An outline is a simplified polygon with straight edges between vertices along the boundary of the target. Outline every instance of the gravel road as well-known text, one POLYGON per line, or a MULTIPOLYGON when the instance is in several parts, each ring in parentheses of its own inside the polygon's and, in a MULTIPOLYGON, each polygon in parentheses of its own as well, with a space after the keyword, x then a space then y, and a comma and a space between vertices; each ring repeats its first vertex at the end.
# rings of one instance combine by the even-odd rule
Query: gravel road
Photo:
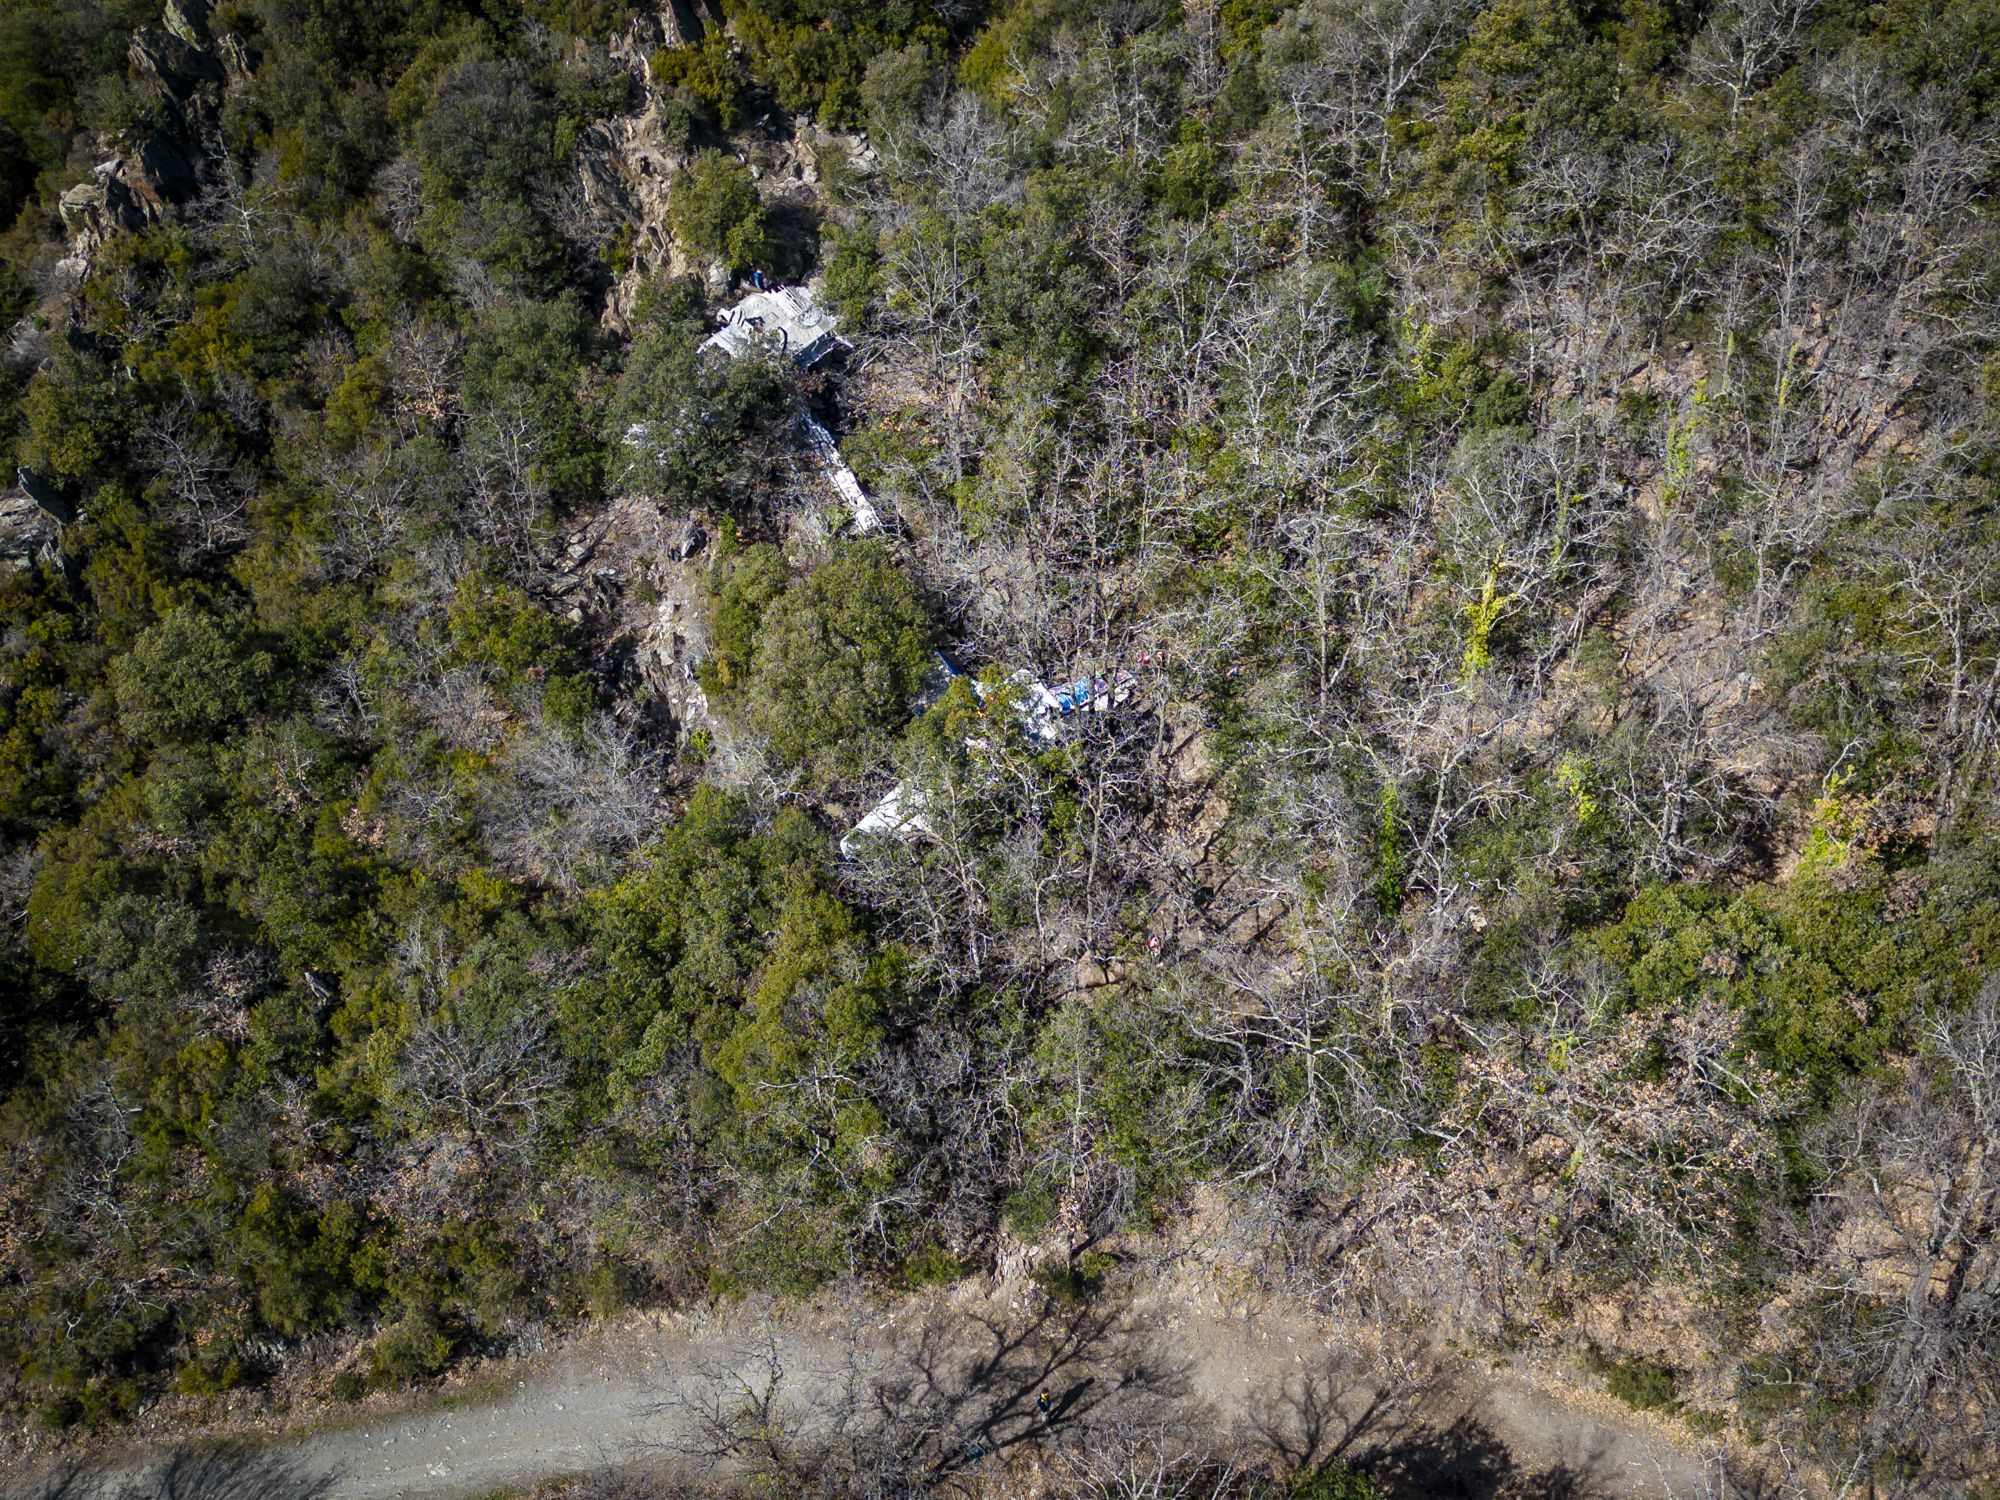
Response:
POLYGON ((1028 1296, 962 1292, 887 1305, 854 1303, 774 1311, 756 1304, 590 1335, 471 1393, 331 1428, 231 1447, 201 1447, 18 1479, 1 1494, 41 1500, 385 1500, 389 1497, 478 1497, 552 1476, 645 1462, 713 1475, 726 1469, 721 1419, 755 1399, 792 1432, 930 1434, 928 1449, 946 1463, 977 1439, 997 1467, 1044 1443, 1091 1445, 1123 1430, 1212 1431, 1292 1455, 1361 1457, 1405 1495, 1692 1497, 1713 1493, 1709 1465, 1672 1443, 1663 1429, 1616 1409, 1582 1411, 1509 1374, 1454 1361, 1373 1358, 1296 1312, 1228 1306, 1214 1296, 1145 1297, 1073 1309, 1028 1296), (1032 1404, 1043 1388, 1056 1397, 1056 1423, 1044 1433, 1032 1404))

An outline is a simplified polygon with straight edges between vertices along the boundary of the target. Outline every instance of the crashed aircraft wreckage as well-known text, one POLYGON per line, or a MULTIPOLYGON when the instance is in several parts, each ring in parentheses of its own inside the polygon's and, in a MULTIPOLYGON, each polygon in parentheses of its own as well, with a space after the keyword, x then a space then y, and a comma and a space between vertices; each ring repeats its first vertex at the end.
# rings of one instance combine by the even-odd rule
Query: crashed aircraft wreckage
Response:
MULTIPOLYGON (((701 345, 735 359, 770 351, 790 358, 799 368, 810 368, 837 348, 853 347, 837 332, 837 318, 819 305, 808 286, 756 290, 720 315, 716 332, 701 345)), ((1020 723, 1030 739, 1044 745, 1056 743, 1065 724, 1083 712, 1102 712, 1127 700, 1137 683, 1129 673, 1081 677, 1052 687, 1023 668, 1011 673, 1007 681, 1021 689, 1020 723)), ((931 833, 921 788, 900 781, 839 841, 840 852, 848 858, 868 839, 885 836, 903 839, 931 833)), ((798 415, 801 428, 834 489, 849 509, 854 530, 863 534, 881 529, 882 517, 841 455, 832 433, 803 407, 798 415)), ((939 652, 935 668, 917 706, 920 713, 939 699, 961 671, 939 652)), ((630 428, 626 440, 638 445, 646 439, 645 423, 630 428)), ((971 687, 984 700, 991 689, 974 680, 971 687)))
MULTIPOLYGON (((702 346, 734 358, 769 350, 788 357, 800 368, 810 368, 837 348, 853 347, 838 334, 835 315, 819 306, 810 288, 802 286, 754 292, 720 315, 718 330, 702 346)), ((880 529, 883 519, 842 457, 830 431, 808 412, 801 409, 799 420, 808 442, 830 483, 847 507, 855 532, 866 534, 880 529)))
MULTIPOLYGON (((1091 675, 1052 688, 1023 668, 1015 670, 1006 680, 1022 689, 1020 724, 1030 739, 1044 746, 1057 743, 1066 725, 1082 713, 1103 712, 1128 700, 1136 686, 1136 678, 1123 670, 1110 677, 1091 675)), ((858 848, 871 838, 889 836, 901 839, 928 835, 934 830, 927 818, 923 790, 906 781, 897 783, 838 843, 842 856, 852 858, 858 848)), ((919 713, 939 700, 951 680, 964 674, 940 653, 937 672, 919 702, 919 713)), ((976 679, 970 679, 973 691, 984 701, 992 690, 976 679)), ((968 748, 979 748, 981 741, 967 739, 968 748)))

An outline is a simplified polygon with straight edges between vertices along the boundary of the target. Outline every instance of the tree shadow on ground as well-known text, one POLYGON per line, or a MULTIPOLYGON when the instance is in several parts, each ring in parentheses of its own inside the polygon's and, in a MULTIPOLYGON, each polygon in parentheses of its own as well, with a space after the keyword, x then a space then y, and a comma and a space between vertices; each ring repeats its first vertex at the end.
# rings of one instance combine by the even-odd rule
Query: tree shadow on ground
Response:
POLYGON ((935 1472, 953 1468, 973 1444, 987 1454, 1083 1424, 1112 1405, 1177 1402, 1185 1393, 1188 1364, 1163 1355, 1140 1336, 1122 1309, 1049 1301, 1024 1318, 1005 1320, 992 1314, 927 1323, 903 1344, 890 1371, 876 1380, 875 1395, 884 1422, 909 1426, 913 1417, 938 1434, 935 1472), (1052 1413, 1045 1425, 1035 1405, 1044 1389, 1051 1393, 1052 1413))
POLYGON ((1186 1367, 1160 1355, 1118 1309, 1050 1300, 1024 1311, 941 1312, 908 1325, 886 1352, 875 1341, 880 1331, 857 1322, 849 1345, 832 1359, 781 1350, 777 1342, 731 1350, 672 1376, 651 1409, 661 1420, 660 1456, 706 1465, 738 1465, 776 1474, 830 1465, 838 1473, 927 1473, 934 1481, 1000 1450, 1086 1428, 1105 1407, 1171 1406, 1184 1395, 1186 1367), (1051 1395, 1052 1419, 1044 1424, 1035 1405, 1044 1389, 1051 1395))
POLYGON ((1629 1479, 1619 1482, 1607 1472, 1600 1477, 1596 1463, 1559 1460, 1542 1468, 1525 1468, 1505 1443, 1478 1417, 1463 1413, 1446 1427, 1411 1426, 1380 1447, 1370 1447, 1357 1458, 1397 1500, 1489 1500, 1607 1500, 1632 1493, 1629 1479))
POLYGON ((1635 1492, 1634 1476, 1616 1466, 1604 1443, 1585 1444, 1540 1465, 1524 1462, 1472 1402, 1452 1392, 1443 1381, 1417 1376, 1389 1383, 1349 1362, 1332 1356, 1319 1368, 1291 1374, 1257 1400, 1249 1438, 1289 1469, 1311 1470, 1337 1457, 1373 1475, 1393 1500, 1621 1500, 1635 1492))
POLYGON ((790 198, 779 198, 767 203, 767 222, 770 246, 769 269, 783 281, 802 281, 816 265, 819 257, 820 217, 818 209, 812 203, 790 198))
POLYGON ((185 1449, 142 1469, 117 1474, 71 1465, 30 1482, 28 1488, 0 1490, 10 1500, 324 1500, 333 1493, 334 1475, 310 1471, 294 1459, 246 1445, 224 1445, 185 1449))

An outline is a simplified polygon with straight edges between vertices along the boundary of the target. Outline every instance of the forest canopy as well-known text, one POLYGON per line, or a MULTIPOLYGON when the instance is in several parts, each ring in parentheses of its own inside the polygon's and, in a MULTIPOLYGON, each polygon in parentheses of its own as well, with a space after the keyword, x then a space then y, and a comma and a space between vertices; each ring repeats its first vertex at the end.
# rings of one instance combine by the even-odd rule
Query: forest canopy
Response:
POLYGON ((615 2, 18 0, 0 19, 0 413, 17 479, 0 522, 0 1404, 52 1431, 106 1428, 151 1402, 270 1390, 288 1366, 339 1397, 411 1383, 621 1307, 857 1278, 904 1286, 993 1265, 1003 1249, 1165 1231, 1218 1202, 1311 1297, 1418 1317, 1479 1347, 1588 1351, 1606 1385, 1854 1486, 1966 1494, 2000 1450, 2000 507, 2000 5, 1919 0, 1123 0, 743 0, 657 12, 615 2), (703 343, 739 297, 780 284, 808 287, 847 341, 809 367, 765 341, 737 360, 703 343), (826 476, 833 442, 886 526, 826 476), (841 841, 894 790, 895 834, 841 841))

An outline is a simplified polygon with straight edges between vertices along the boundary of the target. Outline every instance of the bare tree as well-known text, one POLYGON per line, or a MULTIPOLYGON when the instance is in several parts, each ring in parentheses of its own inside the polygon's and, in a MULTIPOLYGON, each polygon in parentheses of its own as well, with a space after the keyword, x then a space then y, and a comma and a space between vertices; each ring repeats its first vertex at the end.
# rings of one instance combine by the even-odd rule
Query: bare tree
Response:
POLYGON ((659 759, 632 729, 598 713, 579 730, 546 722, 533 722, 510 737, 500 758, 508 777, 488 789, 479 814, 488 841, 502 865, 522 876, 574 892, 603 858, 632 849, 652 830, 659 806, 659 759))
POLYGON ((1910 1495, 1955 1493, 1965 1481, 1987 1475, 2000 1434, 2000 1289, 2000 982, 1989 980, 1967 1011, 1931 1015, 1921 1028, 1922 1050, 1900 1079, 1881 1089, 1867 1088, 1818 1132, 1811 1144, 1822 1184, 1811 1209, 1801 1324, 1813 1379, 1840 1415, 1820 1432, 1821 1451, 1839 1493, 1876 1492, 1878 1484, 1910 1495))
POLYGON ((248 536, 248 505, 256 487, 254 476, 230 456, 192 398, 184 397, 149 414, 137 433, 137 446, 141 458, 158 473, 162 509, 184 565, 192 568, 238 547, 248 536))

